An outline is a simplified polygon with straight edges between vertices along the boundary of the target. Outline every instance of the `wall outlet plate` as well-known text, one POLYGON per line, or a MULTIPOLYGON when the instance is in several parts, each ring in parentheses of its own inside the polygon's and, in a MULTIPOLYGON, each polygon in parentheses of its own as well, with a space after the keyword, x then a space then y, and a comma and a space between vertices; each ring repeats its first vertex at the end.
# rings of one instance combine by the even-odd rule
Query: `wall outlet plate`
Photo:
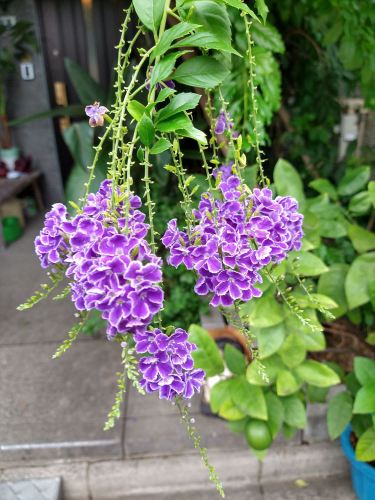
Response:
POLYGON ((20 68, 21 78, 26 81, 33 80, 35 79, 35 75, 34 66, 32 62, 21 62, 20 64, 20 68))

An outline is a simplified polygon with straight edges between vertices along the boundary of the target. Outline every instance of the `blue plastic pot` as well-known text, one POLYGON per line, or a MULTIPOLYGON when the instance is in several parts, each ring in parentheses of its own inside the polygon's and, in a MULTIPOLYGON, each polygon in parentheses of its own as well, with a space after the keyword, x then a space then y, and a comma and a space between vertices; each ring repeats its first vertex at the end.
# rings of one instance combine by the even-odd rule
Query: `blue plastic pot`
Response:
POLYGON ((359 500, 375 500, 375 468, 366 463, 356 460, 354 451, 351 442, 350 443, 351 426, 348 426, 342 434, 340 438, 342 448, 351 465, 352 482, 354 490, 359 500))

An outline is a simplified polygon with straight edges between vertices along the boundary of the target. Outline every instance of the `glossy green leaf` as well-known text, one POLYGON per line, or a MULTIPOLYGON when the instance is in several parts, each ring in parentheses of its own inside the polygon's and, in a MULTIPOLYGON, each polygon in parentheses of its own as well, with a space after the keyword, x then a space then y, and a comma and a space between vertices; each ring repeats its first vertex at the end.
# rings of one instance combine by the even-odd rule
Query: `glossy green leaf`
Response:
POLYGON ((370 211, 373 206, 371 195, 368 191, 362 191, 351 197, 348 208, 350 213, 355 216, 360 216, 364 215, 370 211))
POLYGON ((373 413, 375 412, 375 382, 367 384, 360 389, 357 393, 355 397, 353 412, 354 413, 362 414, 373 413))
POLYGON ((176 134, 177 134, 183 137, 188 137, 193 139, 202 144, 206 144, 207 142, 206 134, 199 129, 195 128, 190 122, 190 125, 183 128, 179 129, 176 130, 176 134))
POLYGON ((335 439, 340 436, 350 422, 352 417, 353 401, 351 394, 345 391, 337 394, 330 399, 328 403, 327 420, 328 432, 331 439, 335 439))
POLYGON ((171 75, 176 63, 176 59, 186 52, 180 51, 178 52, 174 52, 167 55, 156 64, 151 73, 150 86, 153 87, 158 83, 166 80, 171 78, 171 75))
POLYGON ((268 392, 265 396, 266 403, 268 416, 268 425, 270 429, 273 439, 275 438, 281 429, 284 417, 284 407, 280 399, 272 392, 268 392))
POLYGON ((231 344, 227 343, 224 349, 224 360, 228 368, 233 374, 240 375, 244 374, 246 370, 246 363, 244 354, 240 350, 236 348, 231 344))
POLYGON ((225 44, 230 45, 231 43, 231 28, 229 16, 226 7, 212 0, 202 0, 196 1, 194 0, 189 2, 185 2, 184 6, 189 9, 188 20, 202 26, 195 32, 208 32, 213 34, 217 39, 221 39, 225 44))
POLYGON ((255 332, 258 344, 259 359, 263 359, 266 358, 278 351, 284 340, 285 336, 285 328, 283 323, 266 328, 259 329, 255 332))
POLYGON ((213 413, 218 413, 221 407, 229 400, 231 400, 232 384, 232 379, 226 379, 220 381, 213 386, 210 393, 210 403, 211 409, 213 413))
POLYGON ((266 22, 267 15, 269 11, 269 10, 266 4, 265 0, 255 0, 256 7, 259 14, 262 18, 263 22, 266 22))
POLYGON ((156 45, 152 53, 151 60, 163 55, 169 50, 173 42, 177 39, 184 36, 200 26, 199 25, 186 22, 181 22, 166 30, 156 45))
POLYGON ((345 264, 335 264, 330 267, 328 271, 319 277, 318 288, 318 293, 323 294, 330 297, 338 304, 337 308, 331 310, 332 314, 337 318, 345 314, 348 308, 345 291, 345 281, 349 266, 345 264))
POLYGON ((265 25, 261 23, 254 23, 252 26, 252 34, 255 44, 259 46, 272 52, 281 53, 285 52, 285 47, 281 36, 278 30, 273 26, 269 24, 265 25))
MULTIPOLYGON (((84 197, 86 190, 85 183, 89 180, 89 172, 87 169, 83 169, 81 165, 75 164, 71 170, 65 186, 65 195, 67 200, 72 201, 78 203, 80 198, 84 197)), ((95 178, 92 182, 90 186, 90 192, 96 192, 99 188, 100 184, 106 177, 105 172, 103 172, 97 167, 95 174, 95 178)))
POLYGON ((274 180, 276 188, 278 194, 282 196, 291 196, 295 198, 299 203, 301 209, 303 209, 305 202, 305 198, 302 181, 297 171, 290 163, 283 159, 279 159, 275 166, 274 173, 274 180))
POLYGON ((209 377, 220 374, 224 371, 224 363, 219 349, 215 342, 206 330, 197 325, 191 325, 189 329, 189 340, 193 343, 197 345, 197 350, 192 353, 195 365, 195 367, 205 370, 207 376, 209 377))
POLYGON ((129 113, 137 122, 140 121, 144 114, 146 109, 144 105, 138 101, 134 100, 131 100, 128 105, 127 109, 129 113))
POLYGON ((301 384, 295 377, 291 371, 287 370, 282 370, 277 374, 276 385, 277 396, 286 396, 294 393, 298 391, 301 385, 301 384))
POLYGON ((359 226, 354 224, 350 224, 348 228, 348 234, 351 241, 354 247, 358 253, 362 253, 366 252, 375 248, 375 234, 359 226))
POLYGON ((167 106, 158 111, 157 116, 157 121, 161 121, 165 120, 178 113, 195 108, 199 102, 201 95, 193 93, 179 93, 171 99, 167 106))
POLYGON ((271 289, 261 297, 248 302, 241 307, 241 315, 250 323, 251 327, 258 328, 265 328, 279 324, 283 321, 285 314, 285 310, 282 305, 273 297, 273 290, 271 289))
POLYGON ((165 101, 167 98, 176 93, 175 89, 171 89, 170 87, 166 87, 162 89, 161 89, 157 96, 155 100, 155 104, 157 104, 165 101))
POLYGON ((258 386, 252 385, 247 381, 245 377, 237 377, 233 379, 232 392, 232 399, 235 404, 240 410, 242 412, 249 416, 263 420, 267 420, 267 410, 266 403, 262 389, 258 386))
POLYGON ((313 386, 314 385, 309 384, 307 387, 307 391, 306 392, 308 400, 312 403, 324 403, 326 402, 326 398, 329 391, 329 388, 325 388, 313 386))
POLYGON ((303 313, 303 317, 309 321, 311 326, 302 324, 301 319, 292 314, 286 315, 286 331, 297 334, 303 341, 306 349, 309 351, 319 351, 325 348, 326 344, 324 335, 321 331, 323 328, 319 321, 315 310, 311 309, 306 309, 303 313), (311 325, 314 329, 312 331, 311 325))
POLYGON ((269 385, 274 382, 279 371, 285 368, 279 356, 275 355, 262 361, 258 360, 252 361, 247 368, 246 377, 249 383, 254 385, 265 386, 269 385))
POLYGON ((325 194, 326 192, 331 199, 336 201, 338 198, 337 191, 335 187, 330 181, 326 179, 320 178, 321 179, 316 179, 310 182, 309 185, 311 187, 321 194, 325 194))
POLYGON ((156 32, 160 24, 163 15, 165 4, 165 0, 132 0, 133 5, 136 12, 139 18, 146 27, 151 31, 156 32))
POLYGON ((370 332, 367 336, 366 338, 366 342, 371 345, 374 346, 375 346, 375 332, 370 332))
POLYGON ((354 372, 357 379, 361 385, 365 385, 375 383, 375 361, 369 358, 358 356, 354 357, 354 372))
POLYGON ((150 150, 150 154, 155 154, 153 155, 159 154, 163 152, 172 147, 172 145, 170 141, 164 138, 161 138, 154 144, 150 150))
POLYGON ((361 166, 347 170, 344 176, 340 181, 338 185, 338 192, 340 196, 350 196, 356 193, 362 189, 366 185, 370 178, 371 172, 371 168, 368 166, 361 166))
POLYGON ((350 267, 345 280, 345 289, 347 301, 350 309, 354 309, 370 301, 369 288, 370 283, 374 280, 375 272, 375 252, 361 255, 354 260, 350 267))
POLYGON ((310 294, 302 293, 293 293, 292 295, 296 301, 299 307, 303 309, 310 307, 314 309, 326 309, 328 310, 337 309, 338 305, 333 299, 328 296, 324 294, 318 293, 308 293, 310 294))
POLYGON ((288 262, 290 263, 293 270, 296 274, 304 276, 317 276, 328 271, 328 268, 320 258, 313 254, 309 252, 304 252, 292 252, 289 256, 288 262))
POLYGON ((306 351, 305 344, 303 338, 299 335, 295 333, 290 333, 287 337, 278 352, 284 364, 290 368, 294 368, 304 361, 306 355, 306 351))
POLYGON ((299 429, 303 429, 306 424, 306 410, 304 405, 300 399, 296 395, 280 398, 284 408, 284 419, 285 423, 292 427, 295 427, 299 429))
POLYGON ((199 47, 205 49, 211 49, 218 50, 235 54, 242 57, 240 53, 235 50, 230 44, 218 36, 212 33, 208 32, 203 32, 199 31, 199 32, 191 35, 181 40, 173 45, 173 48, 188 47, 199 47))
POLYGON ((166 120, 157 122, 156 125, 156 129, 162 132, 173 132, 179 129, 188 128, 191 126, 191 122, 189 118, 185 113, 182 112, 172 116, 166 120))
POLYGON ((222 64, 212 57, 206 56, 196 56, 198 57, 193 57, 183 62, 176 70, 172 77, 176 81, 185 85, 203 88, 213 88, 220 84, 226 77, 229 73, 229 70, 225 67, 222 64))
POLYGON ((227 420, 234 421, 241 420, 247 415, 239 409, 235 404, 232 399, 225 401, 223 405, 220 408, 219 412, 219 416, 227 420))
POLYGON ((323 364, 319 362, 312 360, 307 360, 295 368, 295 372, 300 378, 306 382, 315 386, 322 387, 328 387, 340 383, 340 379, 334 370, 323 364))
POLYGON ((155 135, 155 129, 152 121, 148 115, 144 114, 141 119, 138 126, 138 131, 140 140, 144 146, 148 147, 149 146, 153 143, 155 135))
POLYGON ((259 19, 255 14, 248 6, 248 5, 241 0, 218 0, 225 4, 235 8, 249 15, 254 19, 259 22, 261 21, 259 19))
POLYGON ((76 122, 63 131, 63 138, 76 164, 81 166, 84 169, 92 163, 94 155, 93 146, 94 136, 94 132, 93 128, 89 126, 88 122, 76 122))
POLYGON ((357 444, 355 452, 355 456, 358 461, 369 462, 375 460, 375 430, 373 427, 366 430, 361 436, 357 444))

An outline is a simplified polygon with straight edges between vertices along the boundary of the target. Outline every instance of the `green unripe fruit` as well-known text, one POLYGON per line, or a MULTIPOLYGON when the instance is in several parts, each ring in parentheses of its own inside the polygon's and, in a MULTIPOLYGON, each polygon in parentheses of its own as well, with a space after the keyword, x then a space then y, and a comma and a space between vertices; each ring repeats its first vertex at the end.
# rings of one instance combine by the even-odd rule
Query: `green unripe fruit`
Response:
POLYGON ((271 445, 272 441, 272 436, 269 428, 266 422, 260 420, 252 419, 247 424, 245 430, 245 435, 248 443, 254 450, 261 451, 267 449, 271 445))

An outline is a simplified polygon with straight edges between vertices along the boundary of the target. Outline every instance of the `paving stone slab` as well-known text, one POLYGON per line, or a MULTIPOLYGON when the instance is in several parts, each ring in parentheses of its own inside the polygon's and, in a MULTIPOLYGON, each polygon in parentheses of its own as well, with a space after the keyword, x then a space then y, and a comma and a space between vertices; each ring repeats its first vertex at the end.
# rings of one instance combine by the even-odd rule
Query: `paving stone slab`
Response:
MULTIPOLYGON (((89 500, 88 479, 88 467, 87 463, 65 463, 59 464, 48 464, 37 466, 29 466, 13 467, 5 469, 0 469, 0 481, 12 482, 17 481, 33 480, 36 478, 43 479, 41 478, 49 479, 58 477, 62 477, 62 490, 61 494, 63 500, 89 500)), ((34 500, 32 496, 26 500, 34 500)))
POLYGON ((23 480, 12 482, 0 482, 0 500, 61 500, 61 478, 52 478, 50 479, 35 479, 23 480))
POLYGON ((1 396, 0 413, 0 462, 21 459, 90 457, 122 457, 122 425, 121 420, 112 431, 104 432, 103 427, 107 413, 113 404, 116 390, 116 369, 120 367, 120 355, 118 344, 99 340, 77 343, 58 360, 52 360, 51 355, 57 346, 47 344, 20 346, 1 346, 0 351, 1 396))
POLYGON ((353 492, 350 479, 342 476, 337 477, 333 476, 326 479, 312 480, 307 480, 305 487, 299 487, 294 483, 287 482, 266 484, 262 488, 262 500, 356 500, 356 496, 353 492))

